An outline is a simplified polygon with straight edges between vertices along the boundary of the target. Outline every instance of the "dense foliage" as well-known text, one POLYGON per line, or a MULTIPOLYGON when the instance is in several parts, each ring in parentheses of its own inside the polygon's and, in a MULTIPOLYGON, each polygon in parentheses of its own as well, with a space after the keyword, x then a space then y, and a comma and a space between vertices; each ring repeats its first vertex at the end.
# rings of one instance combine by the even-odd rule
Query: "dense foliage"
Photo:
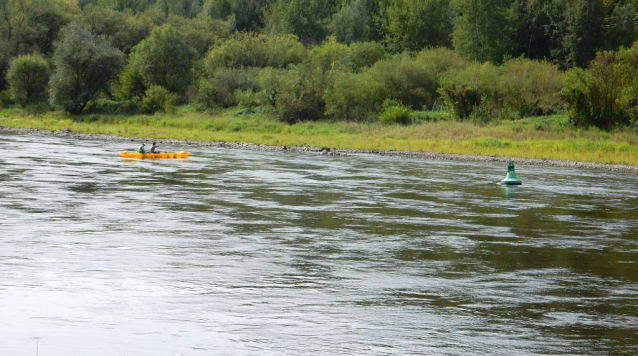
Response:
POLYGON ((106 89, 109 82, 117 74, 124 64, 124 54, 112 46, 102 37, 95 36, 87 30, 76 25, 71 25, 64 30, 62 40, 56 44, 53 56, 53 61, 55 68, 50 80, 50 99, 53 104, 62 106, 67 111, 72 114, 80 114, 89 102, 97 98, 100 91, 106 89))
POLYGON ((24 108, 27 104, 40 102, 46 100, 46 89, 49 81, 50 71, 47 61, 39 54, 21 55, 12 60, 7 74, 7 81, 10 87, 10 98, 18 103, 24 108))
POLYGON ((608 127, 636 124, 638 94, 633 43, 638 40, 638 0, 183 0, 3 0, 0 6, 0 93, 20 106, 47 101, 72 113, 103 108, 97 101, 117 99, 117 104, 106 105, 120 113, 170 111, 174 105, 189 103, 202 110, 239 106, 248 112, 263 111, 289 123, 311 120, 378 120, 391 124, 407 124, 436 117, 427 113, 443 109, 453 113, 458 119, 485 122, 493 119, 540 115, 568 109, 574 125, 608 127), (44 85, 50 69, 52 75, 49 85, 44 85))

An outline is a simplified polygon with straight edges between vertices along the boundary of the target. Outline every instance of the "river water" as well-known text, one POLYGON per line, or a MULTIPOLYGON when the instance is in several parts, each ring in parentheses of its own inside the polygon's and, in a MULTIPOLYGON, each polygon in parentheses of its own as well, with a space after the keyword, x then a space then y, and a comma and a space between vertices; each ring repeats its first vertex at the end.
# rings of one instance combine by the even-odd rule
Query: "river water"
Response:
POLYGON ((304 153, 264 152, 191 147, 163 147, 174 150, 188 149, 193 155, 186 160, 122 160, 117 153, 134 150, 138 143, 5 134, 0 135, 0 355, 550 355, 638 355, 638 178, 637 174, 517 165, 524 186, 509 189, 497 184, 505 175, 507 166, 501 163, 436 161, 374 156, 321 156, 304 153))

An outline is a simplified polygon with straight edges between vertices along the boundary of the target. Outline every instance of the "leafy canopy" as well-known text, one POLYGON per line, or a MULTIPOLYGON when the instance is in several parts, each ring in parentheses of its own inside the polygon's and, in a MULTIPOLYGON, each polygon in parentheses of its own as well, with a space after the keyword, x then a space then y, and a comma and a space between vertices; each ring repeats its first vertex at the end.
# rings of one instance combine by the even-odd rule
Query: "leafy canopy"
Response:
POLYGON ((124 53, 110 45, 105 38, 93 35, 87 30, 76 24, 72 24, 64 30, 62 41, 56 43, 53 59, 55 69, 50 81, 50 100, 52 104, 63 106, 65 110, 72 114, 78 114, 82 112, 89 101, 96 99, 100 91, 107 89, 109 83, 121 69, 124 65, 124 53))
POLYGON ((154 85, 162 86, 172 92, 177 93, 183 92, 188 85, 193 81, 191 70, 198 55, 197 51, 189 45, 186 42, 182 36, 173 26, 169 24, 154 29, 148 39, 144 40, 132 49, 130 60, 130 64, 136 72, 140 73, 147 87, 154 85))

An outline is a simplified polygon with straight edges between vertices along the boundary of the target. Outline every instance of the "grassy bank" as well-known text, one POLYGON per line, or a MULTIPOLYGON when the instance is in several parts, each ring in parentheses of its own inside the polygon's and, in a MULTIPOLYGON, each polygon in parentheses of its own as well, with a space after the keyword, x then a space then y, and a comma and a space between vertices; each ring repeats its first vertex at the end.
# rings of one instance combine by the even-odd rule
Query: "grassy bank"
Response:
POLYGON ((409 151, 428 151, 442 153, 471 154, 494 156, 505 156, 603 163, 638 165, 638 133, 625 129, 608 132, 598 129, 577 129, 569 126, 565 115, 558 115, 497 122, 484 125, 448 120, 421 123, 408 126, 384 126, 377 123, 311 122, 289 125, 276 121, 267 115, 253 114, 243 114, 237 111, 227 111, 212 115, 195 112, 187 107, 182 107, 174 114, 136 115, 127 117, 115 115, 88 115, 73 117, 58 111, 35 115, 19 109, 0 109, 0 125, 21 128, 35 128, 53 130, 70 129, 77 132, 158 138, 168 138, 203 141, 235 141, 271 145, 304 145, 320 147, 409 151))

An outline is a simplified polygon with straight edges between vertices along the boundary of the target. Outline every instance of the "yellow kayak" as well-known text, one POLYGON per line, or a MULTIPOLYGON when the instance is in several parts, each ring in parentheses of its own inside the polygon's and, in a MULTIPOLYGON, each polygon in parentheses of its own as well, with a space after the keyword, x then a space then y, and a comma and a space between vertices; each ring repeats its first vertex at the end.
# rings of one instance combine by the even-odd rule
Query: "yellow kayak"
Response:
POLYGON ((174 152, 152 153, 147 153, 127 152, 123 152, 119 154, 120 157, 131 158, 152 159, 175 158, 183 158, 187 157, 191 154, 185 150, 181 152, 174 152))

